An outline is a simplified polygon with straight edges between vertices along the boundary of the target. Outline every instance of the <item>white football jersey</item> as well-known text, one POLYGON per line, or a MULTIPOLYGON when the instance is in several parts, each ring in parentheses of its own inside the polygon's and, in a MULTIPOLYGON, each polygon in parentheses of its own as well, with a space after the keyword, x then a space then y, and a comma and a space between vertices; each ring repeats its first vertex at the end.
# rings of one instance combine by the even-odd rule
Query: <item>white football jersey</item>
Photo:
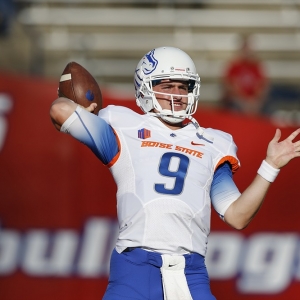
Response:
MULTIPOLYGON (((105 120, 113 129, 118 140, 120 151, 118 156, 110 165, 110 169, 117 185, 117 211, 120 229, 116 247, 117 251, 121 252, 128 247, 141 247, 147 250, 168 254, 183 254, 193 252, 205 255, 207 240, 210 230, 211 207, 210 190, 214 172, 218 166, 225 161, 230 161, 233 172, 240 166, 236 153, 236 148, 231 135, 221 131, 212 129, 205 129, 205 132, 214 138, 213 143, 197 136, 195 126, 191 123, 178 130, 172 130, 167 127, 156 117, 138 114, 127 108, 118 106, 109 106, 99 112, 99 117, 105 120)), ((215 209, 223 215, 230 204, 237 199, 239 194, 234 194, 227 201, 225 206, 219 206, 216 202, 215 209)))

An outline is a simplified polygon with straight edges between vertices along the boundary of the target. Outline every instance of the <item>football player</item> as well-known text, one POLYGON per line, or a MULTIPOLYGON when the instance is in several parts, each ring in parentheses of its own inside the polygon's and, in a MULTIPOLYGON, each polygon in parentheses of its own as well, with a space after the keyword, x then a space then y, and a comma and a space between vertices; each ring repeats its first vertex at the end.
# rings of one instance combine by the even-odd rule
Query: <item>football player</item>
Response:
POLYGON ((110 170, 117 185, 117 210, 119 225, 119 234, 116 245, 111 257, 109 283, 103 300, 134 299, 185 299, 211 300, 216 298, 211 293, 205 262, 205 257, 210 226, 211 204, 223 220, 236 229, 244 229, 253 218, 259 209, 270 185, 275 179, 281 167, 287 164, 292 158, 300 156, 300 141, 293 142, 300 129, 291 134, 288 138, 280 142, 280 130, 277 129, 274 137, 269 144, 266 156, 262 163, 254 180, 244 192, 240 193, 231 175, 239 169, 239 161, 236 154, 236 146, 231 135, 222 131, 209 128, 202 128, 192 116, 196 112, 200 91, 200 80, 193 61, 187 54, 178 48, 168 47, 160 47, 150 51, 141 59, 135 70, 134 79, 136 102, 145 114, 138 114, 125 107, 110 105, 100 110, 98 116, 90 113, 95 107, 95 103, 84 109, 67 98, 58 98, 51 107, 50 114, 56 127, 87 145, 94 153, 110 170))

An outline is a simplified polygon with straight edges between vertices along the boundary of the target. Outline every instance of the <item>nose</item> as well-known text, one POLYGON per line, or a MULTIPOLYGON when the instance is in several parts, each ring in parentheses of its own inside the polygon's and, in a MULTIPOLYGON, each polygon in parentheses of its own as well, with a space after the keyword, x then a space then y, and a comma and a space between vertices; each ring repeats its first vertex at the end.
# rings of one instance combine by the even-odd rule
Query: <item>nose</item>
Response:
POLYGON ((175 100, 180 100, 182 99, 182 95, 180 94, 182 94, 182 90, 178 87, 174 87, 172 93, 174 95, 173 98, 175 100))

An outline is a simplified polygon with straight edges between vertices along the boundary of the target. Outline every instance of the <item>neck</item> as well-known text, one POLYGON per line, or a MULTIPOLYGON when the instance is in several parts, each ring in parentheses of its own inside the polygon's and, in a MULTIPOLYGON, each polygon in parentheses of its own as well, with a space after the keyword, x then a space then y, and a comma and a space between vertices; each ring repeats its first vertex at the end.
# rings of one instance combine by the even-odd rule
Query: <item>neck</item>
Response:
POLYGON ((173 124, 167 122, 161 118, 158 117, 159 120, 167 127, 172 130, 177 130, 182 128, 183 126, 183 122, 181 122, 173 124))

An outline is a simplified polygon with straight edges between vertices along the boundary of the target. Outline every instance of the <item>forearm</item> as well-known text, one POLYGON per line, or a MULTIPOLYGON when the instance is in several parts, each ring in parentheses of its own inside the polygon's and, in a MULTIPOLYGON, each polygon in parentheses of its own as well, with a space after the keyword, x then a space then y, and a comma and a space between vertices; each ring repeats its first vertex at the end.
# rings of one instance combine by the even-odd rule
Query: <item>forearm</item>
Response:
POLYGON ((246 227, 254 217, 260 208, 266 195, 271 183, 259 175, 256 175, 253 181, 248 187, 240 196, 237 200, 230 205, 225 214, 225 220, 228 224, 237 229, 242 229, 246 227))
POLYGON ((258 171, 258 174, 249 186, 236 201, 231 204, 225 213, 224 217, 226 222, 237 229, 242 229, 246 227, 256 214, 261 206, 272 181, 273 182, 278 174, 280 169, 286 165, 292 159, 300 156, 300 141, 292 142, 300 132, 299 128, 291 134, 288 138, 280 142, 281 133, 279 129, 277 129, 274 137, 271 141, 268 146, 266 159, 262 164, 258 171))

